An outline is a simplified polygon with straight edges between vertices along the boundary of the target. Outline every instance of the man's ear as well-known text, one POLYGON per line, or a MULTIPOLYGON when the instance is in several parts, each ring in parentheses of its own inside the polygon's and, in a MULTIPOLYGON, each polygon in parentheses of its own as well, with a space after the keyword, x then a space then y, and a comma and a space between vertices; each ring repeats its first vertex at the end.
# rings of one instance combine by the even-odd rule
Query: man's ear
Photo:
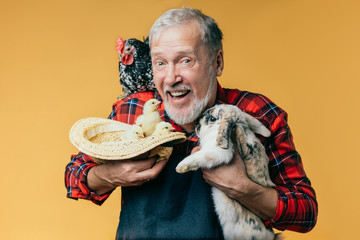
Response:
POLYGON ((221 76, 224 68, 224 61, 223 54, 223 50, 219 50, 217 53, 216 58, 216 74, 218 77, 221 76))

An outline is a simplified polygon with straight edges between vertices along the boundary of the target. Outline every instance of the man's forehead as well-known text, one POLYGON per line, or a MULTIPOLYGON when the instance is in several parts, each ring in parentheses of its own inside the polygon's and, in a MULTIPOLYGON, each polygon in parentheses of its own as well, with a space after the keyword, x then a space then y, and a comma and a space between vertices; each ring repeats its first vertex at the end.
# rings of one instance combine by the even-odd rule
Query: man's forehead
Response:
MULTIPOLYGON (((177 46, 179 47, 173 46, 175 47, 171 47, 171 52, 178 55, 186 55, 193 54, 196 52, 196 48, 188 46, 177 46)), ((151 56, 160 56, 164 54, 168 54, 169 52, 165 49, 170 46, 164 45, 158 45, 151 48, 151 56)))
POLYGON ((192 21, 181 25, 177 25, 169 27, 160 31, 152 40, 151 44, 151 48, 158 46, 164 46, 168 45, 169 47, 173 47, 190 45, 194 46, 199 44, 201 37, 201 33, 197 23, 192 21))

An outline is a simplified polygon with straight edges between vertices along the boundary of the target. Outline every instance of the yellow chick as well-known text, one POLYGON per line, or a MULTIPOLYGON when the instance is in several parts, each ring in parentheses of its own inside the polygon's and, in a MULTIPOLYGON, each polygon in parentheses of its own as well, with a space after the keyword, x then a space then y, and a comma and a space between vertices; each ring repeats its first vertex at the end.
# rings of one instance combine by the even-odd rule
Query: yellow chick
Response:
POLYGON ((144 138, 144 132, 142 128, 140 126, 136 125, 133 125, 123 133, 120 138, 122 140, 130 140, 135 139, 144 138))
POLYGON ((170 124, 172 123, 162 121, 160 122, 156 125, 155 130, 152 135, 160 134, 164 134, 169 133, 174 130, 176 129, 170 124))
POLYGON ((158 100, 154 99, 149 99, 145 104, 143 110, 143 114, 138 117, 136 121, 136 124, 142 127, 143 131, 144 129, 145 136, 149 136, 155 131, 155 127, 157 123, 161 122, 161 119, 159 114, 158 107, 160 103, 158 100))

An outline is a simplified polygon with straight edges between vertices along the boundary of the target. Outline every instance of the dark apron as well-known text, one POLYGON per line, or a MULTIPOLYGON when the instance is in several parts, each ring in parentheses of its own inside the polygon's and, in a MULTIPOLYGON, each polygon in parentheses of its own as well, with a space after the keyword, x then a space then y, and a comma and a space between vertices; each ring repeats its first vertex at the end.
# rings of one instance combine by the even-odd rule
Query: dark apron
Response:
POLYGON ((172 154, 167 164, 157 179, 148 182, 139 187, 122 187, 122 209, 120 215, 120 220, 117 231, 116 239, 223 239, 221 227, 214 209, 214 205, 211 195, 211 188, 203 179, 201 170, 193 171, 183 174, 178 174, 174 169, 180 161, 186 157, 185 153, 172 154))

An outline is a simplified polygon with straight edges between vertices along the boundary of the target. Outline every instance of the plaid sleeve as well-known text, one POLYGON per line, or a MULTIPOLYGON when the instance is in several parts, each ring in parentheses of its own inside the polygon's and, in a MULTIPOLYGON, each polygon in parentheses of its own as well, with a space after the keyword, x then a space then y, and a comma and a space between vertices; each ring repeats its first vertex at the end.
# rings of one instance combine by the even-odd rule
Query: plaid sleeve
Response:
POLYGON ((109 196, 111 192, 101 195, 99 195, 89 189, 87 185, 87 175, 91 167, 95 166, 97 165, 90 156, 80 152, 79 154, 71 156, 71 160, 66 167, 65 174, 65 185, 67 189, 67 198, 77 199, 76 200, 80 198, 90 200, 96 204, 101 205, 109 196))
POLYGON ((267 128, 271 130, 272 135, 268 138, 260 138, 265 146, 269 160, 269 170, 271 178, 276 185, 275 189, 278 194, 278 202, 275 216, 265 223, 268 227, 272 227, 281 230, 290 230, 298 232, 308 232, 315 226, 317 219, 318 206, 314 189, 311 187, 311 183, 305 173, 300 155, 296 150, 293 142, 293 138, 287 122, 287 115, 288 114, 263 95, 237 90, 226 90, 227 103, 235 104, 242 110, 253 116, 263 123, 267 128))
POLYGON ((273 136, 270 140, 267 148, 269 159, 269 167, 270 175, 276 185, 276 189, 278 193, 278 203, 275 216, 269 221, 266 222, 267 226, 276 228, 282 230, 286 229, 298 232, 308 232, 315 226, 317 219, 317 204, 315 192, 311 186, 311 182, 306 176, 300 156, 295 149, 291 132, 287 122, 287 115, 283 111, 275 120, 271 126, 273 136))

